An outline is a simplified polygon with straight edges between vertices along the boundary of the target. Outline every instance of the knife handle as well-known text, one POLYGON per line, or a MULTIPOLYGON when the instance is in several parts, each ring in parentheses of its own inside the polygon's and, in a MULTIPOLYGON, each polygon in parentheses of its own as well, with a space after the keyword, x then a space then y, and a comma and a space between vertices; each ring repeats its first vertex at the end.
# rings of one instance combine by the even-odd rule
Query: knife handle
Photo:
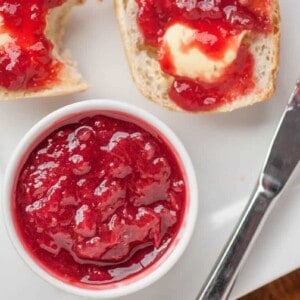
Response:
POLYGON ((239 271, 257 236, 261 229, 264 222, 269 214, 272 207, 281 189, 280 184, 268 176, 262 175, 257 186, 248 203, 237 226, 225 247, 202 289, 196 299, 197 300, 223 300, 227 299, 231 291, 239 271))

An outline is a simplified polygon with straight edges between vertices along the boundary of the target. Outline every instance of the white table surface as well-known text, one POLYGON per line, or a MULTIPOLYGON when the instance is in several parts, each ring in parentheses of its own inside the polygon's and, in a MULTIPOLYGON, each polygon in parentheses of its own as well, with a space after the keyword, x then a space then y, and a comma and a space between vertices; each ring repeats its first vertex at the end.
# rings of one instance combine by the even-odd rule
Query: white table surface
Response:
MULTIPOLYGON (((67 27, 66 44, 72 51, 83 73, 92 86, 87 92, 77 95, 47 99, 5 102, 0 103, 0 175, 2 176, 7 162, 13 149, 26 131, 39 119, 55 109, 72 102, 93 98, 106 98, 119 99, 139 106, 153 113, 166 122, 177 134, 185 144, 194 164, 198 175, 200 209, 194 236, 187 250, 177 265, 161 280, 137 294, 122 298, 124 300, 144 300, 193 299, 204 281, 244 207, 254 185, 276 126, 296 80, 300 74, 300 40, 299 36, 300 20, 300 0, 281 0, 282 28, 282 45, 280 71, 277 83, 277 92, 271 101, 232 113, 217 115, 193 115, 172 113, 144 99, 137 91, 130 77, 113 12, 112 0, 107 0, 101 5, 95 0, 88 0, 84 7, 74 9, 67 27)), ((299 234, 300 222, 300 169, 296 173, 265 226, 239 277, 232 294, 232 299, 245 294, 300 266, 300 238, 299 234)), ((80 299, 57 290, 33 274, 17 255, 10 242, 1 217, 0 222, 0 298, 7 300, 51 300, 55 299, 74 300, 80 299)))

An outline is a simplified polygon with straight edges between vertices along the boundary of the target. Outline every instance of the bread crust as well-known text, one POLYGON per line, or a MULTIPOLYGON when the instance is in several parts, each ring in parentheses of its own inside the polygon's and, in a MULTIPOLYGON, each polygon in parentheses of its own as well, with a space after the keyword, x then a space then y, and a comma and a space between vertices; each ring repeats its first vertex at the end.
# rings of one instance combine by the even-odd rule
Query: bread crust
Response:
MULTIPOLYGON (((136 18, 137 8, 134 15, 134 9, 128 9, 128 5, 133 5, 133 0, 114 0, 114 5, 120 31, 124 46, 126 56, 132 77, 138 89, 145 97, 154 102, 161 105, 170 110, 193 113, 203 113, 228 112, 260 102, 267 100, 274 94, 275 88, 275 83, 278 71, 279 61, 280 39, 280 13, 278 0, 271 0, 272 8, 273 29, 271 34, 261 34, 261 38, 272 43, 270 61, 265 61, 266 65, 268 62, 270 68, 268 71, 269 78, 266 83, 266 85, 252 93, 233 100, 209 111, 186 111, 180 107, 169 98, 167 92, 173 79, 173 77, 163 73, 157 63, 154 68, 156 73, 160 73, 159 79, 165 78, 165 83, 167 86, 163 93, 153 93, 153 88, 147 88, 146 81, 136 65, 137 60, 138 47, 137 42, 140 43, 144 39, 138 30, 138 26, 136 23, 136 18), (135 34, 140 36, 138 38, 135 34)), ((143 45, 143 49, 142 52, 147 52, 147 46, 143 45)), ((145 72, 150 71, 150 68, 145 72)))

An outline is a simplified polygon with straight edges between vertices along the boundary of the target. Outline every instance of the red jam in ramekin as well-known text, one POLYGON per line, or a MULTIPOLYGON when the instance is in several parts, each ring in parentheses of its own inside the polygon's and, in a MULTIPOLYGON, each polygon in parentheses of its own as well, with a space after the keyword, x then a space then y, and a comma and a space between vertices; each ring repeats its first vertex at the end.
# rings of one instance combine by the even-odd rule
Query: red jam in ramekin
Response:
POLYGON ((175 240, 181 226, 186 208, 186 197, 187 191, 185 176, 174 150, 160 135, 144 129, 133 123, 102 115, 96 115, 61 127, 50 134, 30 153, 23 166, 16 184, 16 190, 13 209, 16 227, 24 246, 39 265, 63 281, 85 287, 105 286, 137 275, 157 262, 175 240))

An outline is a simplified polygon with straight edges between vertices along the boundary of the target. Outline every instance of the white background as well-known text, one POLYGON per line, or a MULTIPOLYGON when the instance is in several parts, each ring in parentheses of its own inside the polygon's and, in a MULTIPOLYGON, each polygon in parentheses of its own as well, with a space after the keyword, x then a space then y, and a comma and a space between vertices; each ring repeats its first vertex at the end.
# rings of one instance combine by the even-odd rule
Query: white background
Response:
MULTIPOLYGON (((280 69, 277 85, 277 92, 271 101, 232 113, 217 115, 193 115, 172 113, 144 99, 137 91, 130 77, 113 11, 112 0, 107 0, 101 6, 97 0, 88 0, 85 6, 74 9, 67 26, 66 43, 79 63, 81 70, 92 86, 86 93, 59 98, 6 102, 0 103, 0 175, 2 176, 11 153, 22 136, 35 122, 53 110, 72 102, 92 98, 112 98, 135 104, 155 114, 169 125, 182 140, 191 156, 198 175, 200 209, 196 230, 190 245, 180 261, 163 279, 146 289, 134 295, 123 298, 123 300, 162 299, 193 299, 211 268, 244 207, 254 185, 276 126, 296 80, 300 74, 300 40, 299 36, 300 20, 300 2, 296 0, 281 0, 282 28, 282 47, 280 69)), ((281 200, 275 208, 255 246, 236 284, 232 297, 240 296, 300 266, 300 169, 294 176, 281 200)), ((1 217, 0 225, 0 298, 7 300, 51 300, 55 299, 74 300, 80 299, 56 290, 33 274, 17 255, 8 238, 1 217)))

